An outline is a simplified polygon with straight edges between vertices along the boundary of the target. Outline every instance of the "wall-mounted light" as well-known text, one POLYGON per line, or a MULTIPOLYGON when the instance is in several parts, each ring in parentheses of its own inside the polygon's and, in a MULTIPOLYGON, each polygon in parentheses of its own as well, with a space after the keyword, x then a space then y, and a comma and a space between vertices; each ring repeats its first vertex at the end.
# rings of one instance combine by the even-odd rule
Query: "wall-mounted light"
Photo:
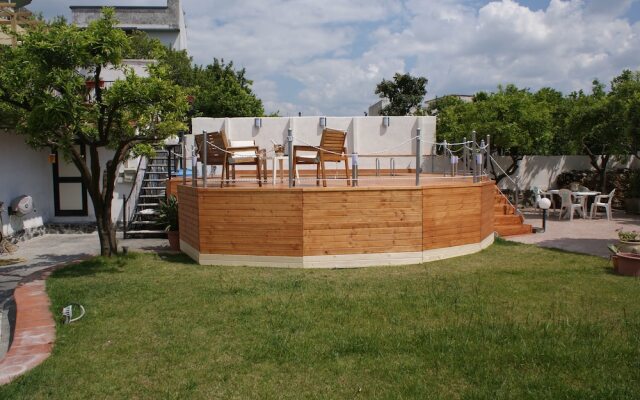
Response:
POLYGON ((388 127, 390 126, 390 117, 388 116, 384 116, 382 120, 383 124, 383 126, 388 127))
POLYGON ((254 124, 256 128, 261 128, 262 126, 262 118, 255 118, 254 120, 254 124))
POLYGON ((320 127, 325 128, 327 124, 326 117, 325 118, 324 116, 319 118, 319 123, 320 127))

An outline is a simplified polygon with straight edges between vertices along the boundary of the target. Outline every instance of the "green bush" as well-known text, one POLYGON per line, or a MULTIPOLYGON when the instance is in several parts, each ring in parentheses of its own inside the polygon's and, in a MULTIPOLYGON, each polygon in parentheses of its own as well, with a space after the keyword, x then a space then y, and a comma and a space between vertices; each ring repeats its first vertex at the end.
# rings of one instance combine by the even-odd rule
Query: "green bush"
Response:
POLYGON ((640 173, 639 169, 634 171, 630 172, 628 182, 628 187, 626 191, 626 196, 629 198, 640 198, 640 173))
POLYGON ((179 227, 178 218, 178 201, 175 195, 170 195, 166 201, 160 201, 160 209, 158 222, 165 227, 165 231, 178 231, 179 227))

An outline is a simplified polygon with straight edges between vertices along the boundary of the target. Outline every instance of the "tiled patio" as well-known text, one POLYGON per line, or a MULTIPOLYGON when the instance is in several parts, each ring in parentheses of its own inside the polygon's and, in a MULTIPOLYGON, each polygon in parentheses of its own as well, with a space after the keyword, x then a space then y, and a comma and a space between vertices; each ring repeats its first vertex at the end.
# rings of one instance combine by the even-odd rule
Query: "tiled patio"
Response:
MULTIPOLYGON (((546 232, 520 236, 509 237, 508 240, 530 244, 535 244, 539 246, 606 257, 610 254, 607 245, 617 241, 617 229, 632 230, 640 230, 640 215, 627 214, 623 211, 613 210, 613 218, 610 222, 601 213, 598 218, 592 219, 575 218, 571 221, 564 219, 559 221, 557 214, 550 210, 546 226, 546 232)), ((527 223, 537 227, 542 227, 542 212, 538 210, 525 210, 524 215, 527 223)))

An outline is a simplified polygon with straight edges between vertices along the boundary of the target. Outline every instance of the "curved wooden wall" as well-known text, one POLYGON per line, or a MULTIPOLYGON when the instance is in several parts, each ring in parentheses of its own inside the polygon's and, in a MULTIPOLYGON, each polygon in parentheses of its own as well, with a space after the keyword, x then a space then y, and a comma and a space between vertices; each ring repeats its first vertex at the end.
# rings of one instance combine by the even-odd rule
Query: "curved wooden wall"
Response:
POLYGON ((480 243, 492 234, 494 221, 494 182, 472 184, 460 182, 444 185, 418 187, 346 188, 200 188, 178 185, 181 241, 189 247, 188 255, 196 252, 200 255, 228 255, 298 257, 393 253, 412 253, 480 243))

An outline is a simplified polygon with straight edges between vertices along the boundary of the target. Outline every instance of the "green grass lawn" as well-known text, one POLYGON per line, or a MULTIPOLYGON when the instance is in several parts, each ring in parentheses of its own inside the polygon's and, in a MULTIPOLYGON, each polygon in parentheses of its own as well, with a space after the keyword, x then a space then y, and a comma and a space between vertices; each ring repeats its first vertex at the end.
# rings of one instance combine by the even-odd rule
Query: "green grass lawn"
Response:
POLYGON ((145 398, 260 398, 376 399, 429 398, 534 398, 640 398, 640 280, 612 275, 607 260, 500 241, 487 250, 474 255, 416 266, 337 270, 298 270, 197 266, 183 256, 167 257, 138 254, 112 260, 97 259, 56 272, 47 282, 56 316, 68 302, 81 302, 87 309, 87 317, 72 325, 59 325, 53 355, 44 364, 7 386, 0 387, 0 399, 145 398))

